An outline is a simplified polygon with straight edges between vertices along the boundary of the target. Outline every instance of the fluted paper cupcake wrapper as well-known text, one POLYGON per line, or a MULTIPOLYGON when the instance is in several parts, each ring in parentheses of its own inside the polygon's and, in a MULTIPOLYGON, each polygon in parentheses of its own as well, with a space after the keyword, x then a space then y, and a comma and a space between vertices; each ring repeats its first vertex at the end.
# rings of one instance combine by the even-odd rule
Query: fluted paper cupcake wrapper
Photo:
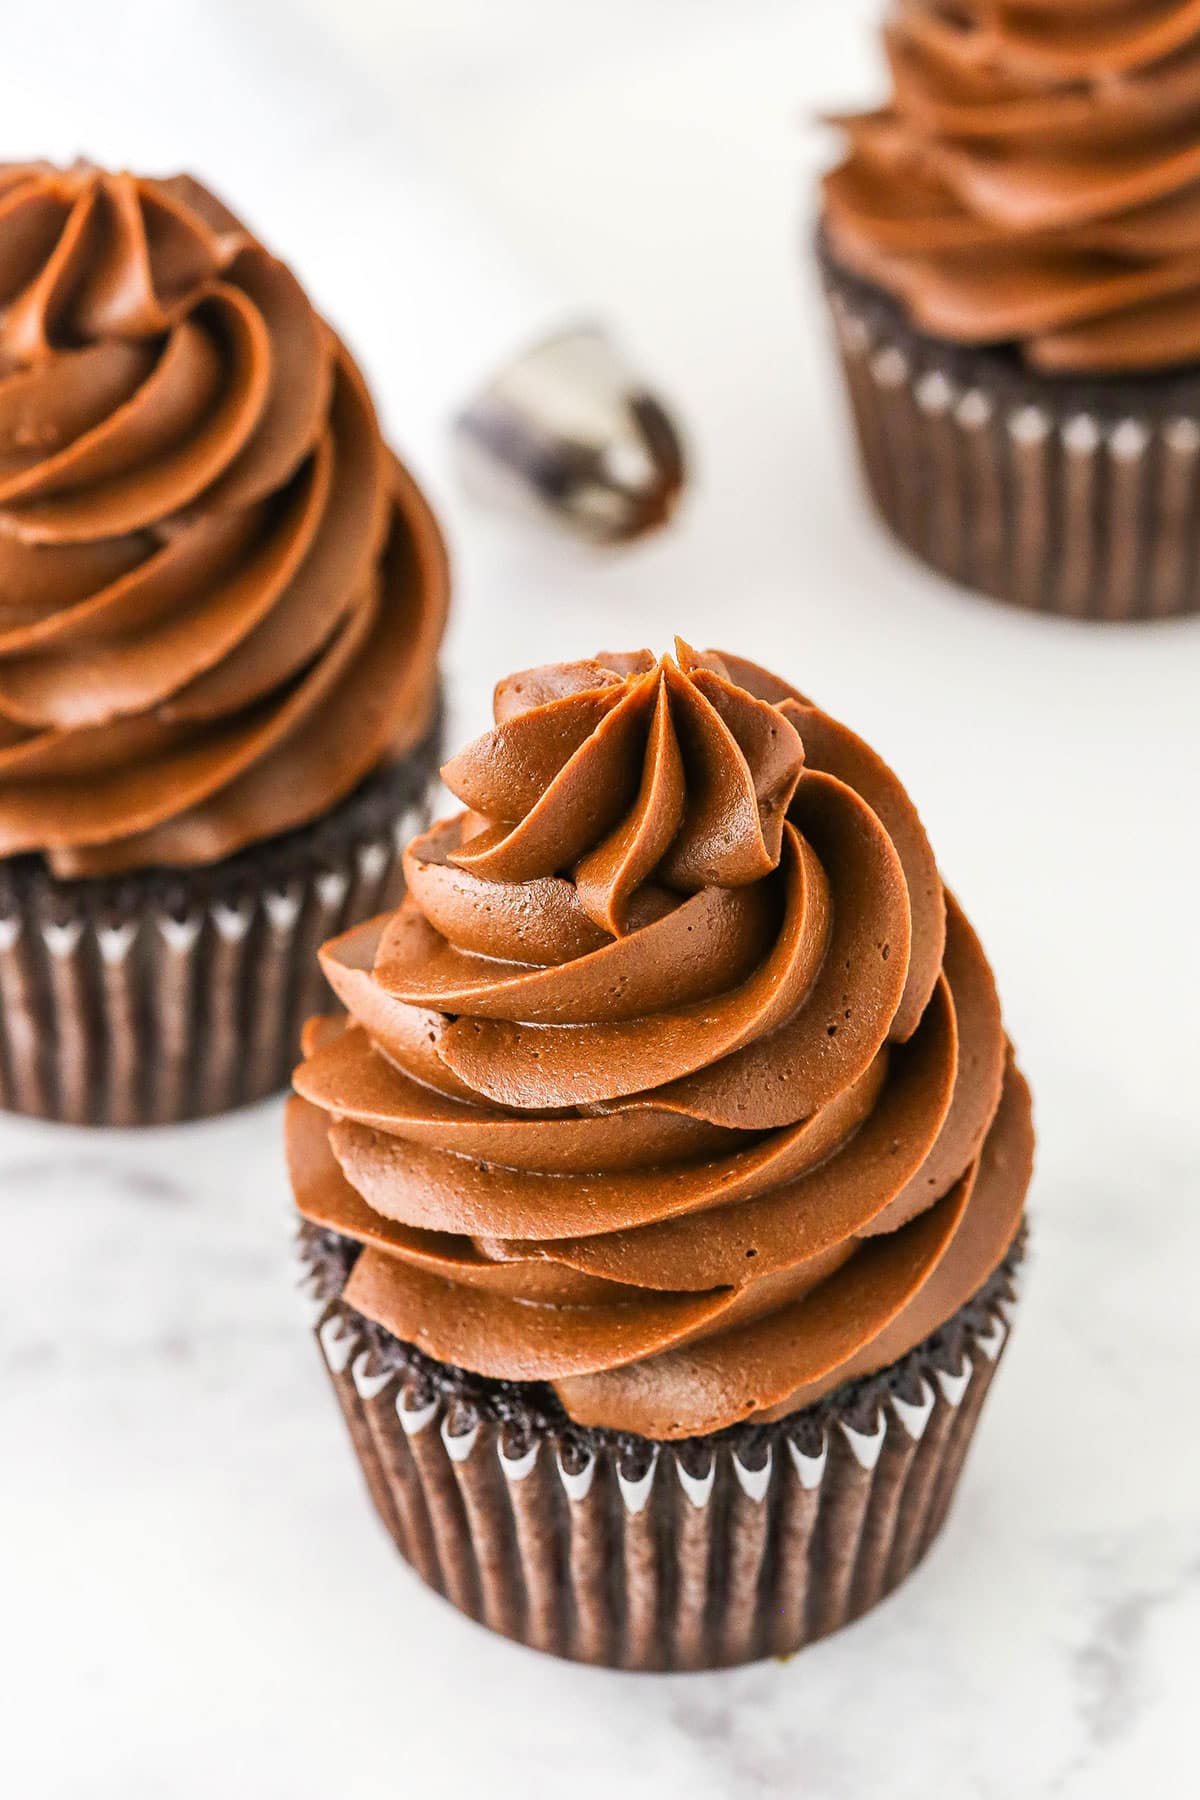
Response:
POLYGON ((987 1328, 968 1333, 956 1371, 931 1370, 911 1402, 891 1393, 871 1422, 845 1415, 825 1419, 817 1436, 801 1414, 780 1422, 752 1452, 716 1438, 698 1474, 695 1451, 662 1443, 630 1474, 617 1447, 564 1445, 547 1432, 511 1445, 502 1426, 422 1387, 402 1371, 381 1366, 353 1310, 319 1298, 320 1281, 311 1283, 316 1335, 377 1511, 398 1549, 426 1583, 469 1616, 520 1643, 570 1659, 634 1670, 698 1670, 791 1653, 863 1614, 898 1585, 923 1557, 945 1519, 972 1435, 1008 1336, 1008 1313, 999 1303, 987 1313, 987 1328))
POLYGON ((1153 406, 1138 406, 1139 384, 1073 385, 1030 374, 997 381, 994 354, 941 345, 914 332, 825 259, 826 284, 866 482, 878 510, 897 537, 919 557, 955 581, 1035 611, 1109 621, 1171 617, 1200 609, 1200 416, 1170 407, 1158 390, 1153 406))
POLYGON ((0 913, 0 1105, 15 1111, 74 1124, 144 1125, 209 1116, 283 1090, 299 1056, 299 1033, 306 1017, 334 1004, 316 959, 320 943, 353 923, 396 905, 403 893, 402 850, 428 818, 424 774, 392 819, 326 835, 315 859, 305 833, 298 834, 286 854, 229 873, 208 872, 203 898, 168 905, 151 884, 122 911, 98 902, 92 884, 60 884, 22 895, 6 894, 0 913))

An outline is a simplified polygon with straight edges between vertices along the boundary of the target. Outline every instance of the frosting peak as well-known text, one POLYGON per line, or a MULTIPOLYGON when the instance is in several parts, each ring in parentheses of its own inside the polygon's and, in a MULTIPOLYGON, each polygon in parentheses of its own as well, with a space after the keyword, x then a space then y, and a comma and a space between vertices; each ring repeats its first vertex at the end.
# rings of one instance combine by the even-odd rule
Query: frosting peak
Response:
POLYGON ((1194 0, 1110 0, 1086 5, 1068 0, 898 0, 883 34, 894 87, 886 108, 836 120, 849 139, 848 156, 825 181, 825 221, 834 249, 847 265, 900 297, 919 326, 953 341, 1018 345, 1029 364, 1050 372, 1138 372, 1196 360, 1200 352, 1200 11, 1194 0))
POLYGON ((803 748, 794 726, 773 707, 737 688, 719 662, 700 658, 679 640, 676 657, 655 658, 648 651, 528 672, 500 684, 495 700, 496 726, 447 765, 442 778, 459 799, 490 822, 450 856, 455 865, 494 881, 528 881, 569 867, 580 907, 595 924, 615 935, 622 934, 631 897, 649 881, 683 892, 744 887, 772 873, 781 859, 784 818, 803 766, 803 748))
POLYGON ((0 169, 0 856, 40 850, 59 875, 212 861, 322 814, 381 762, 418 742, 431 720, 446 593, 444 555, 433 520, 411 480, 386 450, 360 371, 293 277, 215 197, 186 176, 157 180, 79 165, 20 164, 0 169))
POLYGON ((414 839, 404 859, 409 890, 402 908, 325 946, 322 963, 350 1018, 312 1023, 287 1127, 299 1211, 363 1245, 345 1292, 349 1304, 439 1358, 495 1377, 550 1381, 575 1419, 663 1437, 681 1437, 791 1407, 898 1356, 951 1316, 1001 1260, 1019 1224, 1031 1154, 1027 1091, 1009 1061, 990 972, 968 924, 945 894, 917 815, 895 776, 863 743, 784 683, 736 657, 677 644, 674 657, 642 652, 528 671, 499 684, 494 728, 446 766, 445 778, 467 809, 414 839))

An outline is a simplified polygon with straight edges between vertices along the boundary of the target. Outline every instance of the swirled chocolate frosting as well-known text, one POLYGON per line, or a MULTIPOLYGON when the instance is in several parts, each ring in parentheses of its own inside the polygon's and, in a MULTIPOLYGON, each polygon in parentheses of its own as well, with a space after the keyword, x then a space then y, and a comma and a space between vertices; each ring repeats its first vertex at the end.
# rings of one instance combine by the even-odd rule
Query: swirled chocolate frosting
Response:
POLYGON ((364 1314, 437 1358, 492 1377, 551 1382, 574 1420, 669 1439, 785 1412, 898 1357, 946 1321, 1000 1263, 1019 1226, 1033 1153, 1028 1092, 1008 1053, 990 969, 965 918, 945 893, 917 813, 894 775, 859 739, 773 676, 740 659, 677 645, 675 658, 640 653, 535 669, 499 684, 494 727, 442 771, 466 810, 412 841, 404 906, 325 946, 322 962, 349 1018, 312 1024, 289 1115, 289 1162, 300 1213, 361 1243, 344 1298, 364 1314))
POLYGON ((0 856, 42 851, 54 873, 70 876, 210 862, 320 816, 377 766, 417 743, 431 722, 448 581, 438 531, 414 483, 387 450, 358 367, 291 275, 207 190, 185 176, 162 180, 37 164, 0 168, 0 856))
POLYGON ((825 179, 825 223, 834 250, 841 261, 901 298, 918 327, 955 342, 1018 344, 1029 364, 1047 372, 1128 373, 1159 369, 1200 359, 1200 4, 1185 0, 898 0, 883 34, 894 87, 887 107, 837 120, 849 140, 849 156, 825 179))

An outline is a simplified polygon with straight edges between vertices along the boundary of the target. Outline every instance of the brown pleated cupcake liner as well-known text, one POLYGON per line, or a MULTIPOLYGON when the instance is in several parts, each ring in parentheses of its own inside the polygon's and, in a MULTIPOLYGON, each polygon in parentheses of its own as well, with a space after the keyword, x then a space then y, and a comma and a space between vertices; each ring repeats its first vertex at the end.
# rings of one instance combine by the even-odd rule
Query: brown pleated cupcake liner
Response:
POLYGON ((534 1649, 588 1663, 645 1671, 700 1670, 789 1654, 862 1615, 900 1584, 926 1553, 946 1518, 970 1441, 1009 1335, 1012 1286, 1002 1282, 956 1335, 952 1368, 929 1360, 895 1389, 880 1381, 864 1413, 862 1395, 797 1414, 750 1435, 724 1434, 679 1445, 565 1433, 491 1416, 380 1353, 377 1330, 339 1300, 321 1297, 328 1285, 304 1263, 318 1342, 377 1511, 400 1553, 427 1584, 476 1621, 534 1649))
POLYGON ((1200 609, 1200 395, 1194 382, 1125 378, 1084 382, 1039 375, 1007 364, 995 351, 940 343, 915 331, 888 297, 838 268, 822 244, 822 265, 866 483, 881 516, 898 538, 922 560, 957 582, 1034 611, 1104 622, 1168 618, 1200 609))
POLYGON ((216 1114, 283 1090, 299 1057, 299 1035, 305 1018, 334 1004, 316 960, 319 944, 357 921, 396 906, 403 894, 402 851, 428 819, 429 776, 437 754, 433 740, 402 770, 388 772, 316 826, 204 871, 156 872, 127 881, 54 881, 41 867, 5 872, 0 887, 0 1107, 66 1123, 132 1126, 173 1122, 216 1114))

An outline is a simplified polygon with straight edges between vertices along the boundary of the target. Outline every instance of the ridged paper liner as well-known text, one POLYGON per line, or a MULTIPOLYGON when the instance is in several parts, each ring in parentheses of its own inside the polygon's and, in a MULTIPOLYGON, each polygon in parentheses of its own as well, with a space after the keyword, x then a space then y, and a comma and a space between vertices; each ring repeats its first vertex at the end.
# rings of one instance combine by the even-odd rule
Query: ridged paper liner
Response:
POLYGON ((907 547, 951 579, 1032 610, 1109 621, 1170 617, 1200 609, 1200 418, 1165 407, 1160 392, 1153 407, 1136 410, 1137 384, 1079 387, 1026 373, 1016 380, 996 381, 994 357, 922 338, 864 297, 863 285, 842 277, 826 256, 824 272, 867 485, 884 520, 907 547), (1135 410, 1124 411, 1118 403, 1126 390, 1135 410))
POLYGON ((765 1444, 747 1456, 721 1439, 689 1450, 663 1443, 629 1473, 616 1447, 566 1448, 547 1430, 513 1444, 504 1427, 452 1398, 435 1397, 410 1374, 378 1365, 358 1314, 314 1290, 316 1335, 377 1511, 400 1552, 427 1584, 472 1618, 534 1649, 585 1662, 639 1670, 690 1670, 727 1666, 792 1652, 860 1616, 898 1585, 920 1561, 944 1522, 979 1414, 1007 1340, 1009 1323, 999 1303, 987 1315, 987 1328, 969 1333, 956 1371, 930 1370, 913 1402, 889 1394, 867 1430, 847 1416, 826 1420, 818 1437, 802 1413, 771 1428, 765 1444))
POLYGON ((402 850, 429 816, 422 770, 388 823, 364 819, 360 830, 323 831, 316 856, 305 833, 294 834, 287 852, 266 859, 260 883, 246 861, 223 882, 219 868, 205 872, 204 895, 188 902, 186 873, 178 884, 186 902, 167 906, 150 881, 142 898, 134 887, 126 910, 98 905, 92 884, 54 882, 18 897, 10 890, 0 911, 0 1105, 15 1111, 74 1124, 143 1125, 203 1118, 283 1090, 299 1057, 299 1034, 305 1018, 333 1004, 315 955, 320 944, 353 923, 396 905, 403 894, 402 850))

